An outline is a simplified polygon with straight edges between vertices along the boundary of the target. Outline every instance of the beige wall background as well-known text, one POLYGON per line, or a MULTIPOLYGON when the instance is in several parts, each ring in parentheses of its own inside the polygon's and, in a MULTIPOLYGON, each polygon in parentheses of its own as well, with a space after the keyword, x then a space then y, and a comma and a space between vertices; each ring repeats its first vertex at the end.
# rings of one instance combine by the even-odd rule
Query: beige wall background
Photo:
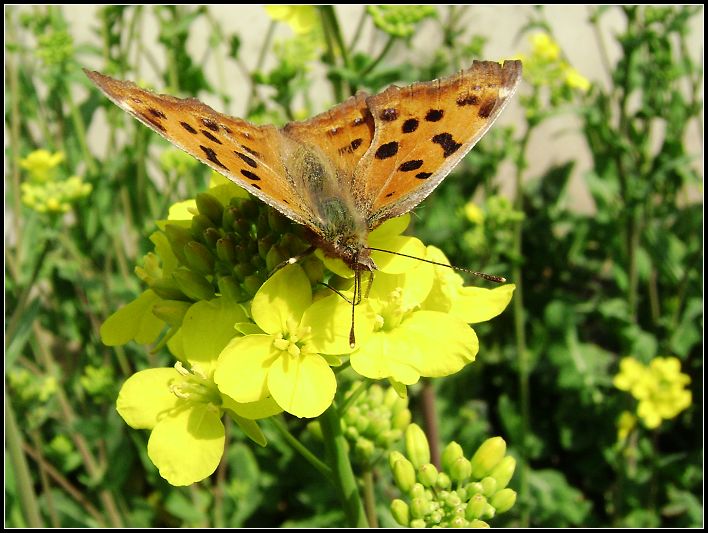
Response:
MULTIPOLYGON (((525 175, 532 178, 551 165, 572 159, 577 161, 570 187, 569 207, 583 211, 592 211, 593 206, 582 179, 583 174, 591 167, 589 154, 583 138, 578 132, 579 121, 574 117, 568 115, 548 120, 533 136, 529 148, 531 166, 525 175)), ((519 37, 519 31, 531 18, 533 6, 472 6, 465 13, 460 26, 465 28, 468 35, 484 35, 489 39, 485 49, 486 58, 497 60, 530 50, 527 37, 519 37)), ((595 32, 588 21, 590 11, 587 6, 546 6, 545 12, 558 42, 572 65, 588 78, 607 85, 608 80, 600 58, 595 32)), ((209 7, 228 35, 236 31, 241 37, 241 56, 250 68, 254 65, 270 21, 263 7, 250 5, 220 5, 209 7)), ((422 59, 435 53, 433 46, 440 41, 434 23, 424 23, 419 34, 413 38, 409 48, 401 42, 391 53, 389 62, 409 58, 422 59)), ((99 42, 96 15, 97 6, 64 6, 64 10, 78 41, 99 42)), ((238 116, 244 112, 248 86, 239 70, 231 63, 227 63, 227 85, 234 98, 230 113, 238 116)), ((610 10, 602 19, 602 34, 612 62, 619 56, 619 49, 612 36, 623 29, 624 17, 618 10, 610 10)), ((364 6, 338 5, 336 9, 346 41, 351 39, 364 6)), ((200 19, 194 25, 188 45, 195 59, 203 56, 207 50, 210 28, 200 19)), ((704 37, 702 17, 694 17, 691 37, 691 53, 698 60, 703 58, 704 37)), ((696 165, 702 174, 703 148, 699 127, 697 123, 690 128, 686 141, 691 152, 696 155, 696 165)), ((522 113, 517 98, 498 121, 502 124, 522 125, 522 113)), ((370 30, 364 33, 359 45, 365 50, 379 50, 386 37, 370 30)), ((323 79, 323 72, 313 71, 312 75, 319 79, 320 98, 312 100, 321 102, 321 111, 335 103, 323 79)), ((156 19, 148 17, 142 29, 143 41, 148 44, 156 42, 158 30, 156 19)), ((500 179, 506 193, 513 194, 511 167, 503 167, 500 179)), ((99 125, 95 125, 91 136, 96 152, 101 153, 102 136, 99 125)), ((209 80, 218 80, 213 60, 204 67, 209 80)), ((210 95, 198 95, 208 104, 219 110, 219 101, 210 95)), ((276 38, 291 36, 289 28, 281 23, 277 29, 276 38)), ((687 190, 687 199, 696 200, 702 197, 702 190, 687 190)), ((148 78, 150 69, 143 65, 146 80, 159 87, 158 80, 148 78)), ((440 16, 446 16, 445 6, 440 6, 440 16)), ((100 64, 87 65, 99 69, 100 64)))

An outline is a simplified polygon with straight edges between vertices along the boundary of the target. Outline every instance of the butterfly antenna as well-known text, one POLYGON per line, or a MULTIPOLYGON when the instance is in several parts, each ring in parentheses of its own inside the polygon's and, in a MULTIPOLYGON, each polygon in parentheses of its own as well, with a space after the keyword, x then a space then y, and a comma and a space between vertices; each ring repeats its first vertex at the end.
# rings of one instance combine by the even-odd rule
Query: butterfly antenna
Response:
POLYGON ((406 257, 438 266, 446 267, 455 270, 465 272, 495 283, 506 283, 506 278, 481 272, 474 271, 465 268, 421 258, 401 253, 383 249, 368 247, 368 250, 381 252, 406 257))

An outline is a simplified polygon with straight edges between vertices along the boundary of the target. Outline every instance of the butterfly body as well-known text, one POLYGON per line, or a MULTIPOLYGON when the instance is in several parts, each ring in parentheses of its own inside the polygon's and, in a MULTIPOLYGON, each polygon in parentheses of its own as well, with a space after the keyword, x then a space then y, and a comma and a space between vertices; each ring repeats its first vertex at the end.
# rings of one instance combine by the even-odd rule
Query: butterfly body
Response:
POLYGON ((259 126, 217 112, 195 99, 182 99, 156 94, 96 72, 85 71, 87 75, 112 101, 171 142, 311 231, 314 243, 328 255, 340 258, 355 272, 376 270, 367 242, 368 233, 389 218, 406 213, 427 197, 494 122, 521 79, 521 62, 508 60, 503 64, 484 61, 447 78, 401 87, 393 86, 373 96, 359 93, 328 111, 306 121, 290 123, 280 129, 273 126, 259 126))

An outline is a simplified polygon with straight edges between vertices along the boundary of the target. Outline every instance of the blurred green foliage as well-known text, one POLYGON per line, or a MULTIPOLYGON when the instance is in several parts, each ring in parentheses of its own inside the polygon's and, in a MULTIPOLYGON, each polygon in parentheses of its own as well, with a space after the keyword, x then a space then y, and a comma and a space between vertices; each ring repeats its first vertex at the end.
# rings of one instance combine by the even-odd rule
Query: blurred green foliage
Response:
MULTIPOLYGON (((631 527, 696 527, 702 525, 702 203, 689 193, 701 188, 700 155, 687 150, 687 139, 702 139, 702 53, 690 48, 690 29, 703 7, 591 7, 588 22, 598 40, 588 44, 605 67, 606 80, 583 80, 581 64, 570 66, 542 9, 530 9, 523 32, 535 48, 523 59, 530 76, 518 92, 525 114, 515 128, 496 126, 418 211, 415 231, 425 242, 441 247, 455 264, 505 275, 518 286, 511 308, 496 322, 478 327, 483 351, 465 372, 434 383, 441 438, 474 450, 489 436, 502 434, 519 466, 511 485, 520 500, 496 525, 631 527), (655 356, 679 357, 683 372, 691 377, 692 406, 653 431, 637 425, 622 440, 617 436, 621 412, 637 410, 634 399, 611 384, 621 358, 630 355, 647 365, 655 356), (570 181, 579 159, 559 142, 554 166, 531 173, 529 143, 543 122, 560 114, 574 116, 591 155, 591 167, 580 176, 593 202, 591 213, 572 210, 570 181), (515 189, 506 195, 495 178, 505 162, 514 169, 515 189), (621 21, 609 31, 607 17, 621 21)), ((170 363, 168 355, 134 346, 109 350, 99 342, 99 328, 104 319, 141 290, 132 268, 151 247, 148 237, 171 203, 204 191, 209 170, 173 153, 166 143, 111 104, 90 85, 80 67, 91 67, 124 79, 140 80, 147 70, 163 92, 186 96, 211 94, 249 120, 278 123, 307 117, 361 89, 376 91, 393 82, 404 84, 448 74, 484 56, 485 39, 465 30, 477 7, 363 9, 346 43, 336 10, 327 6, 279 15, 263 38, 259 57, 243 57, 244 36, 226 31, 208 7, 109 6, 95 10, 89 41, 77 41, 61 7, 6 8, 6 276, 6 525, 11 527, 168 526, 337 526, 344 518, 331 490, 272 427, 265 427, 268 448, 252 447, 237 430, 229 434, 223 467, 209 480, 188 488, 174 488, 161 479, 146 456, 146 434, 129 429, 116 415, 114 401, 122 381, 137 369, 170 363), (32 180, 32 169, 21 163, 37 150, 46 150, 53 184, 57 203, 23 201, 22 184, 32 180), (249 85, 246 102, 232 102, 224 71, 236 67, 249 85), (203 57, 194 58, 187 46, 196 25, 207 26, 210 42, 203 57), (414 49, 413 35, 423 26, 438 41, 399 60, 395 53, 414 49), (91 188, 59 197, 65 181, 77 176, 91 188), (323 99, 314 82, 324 72, 331 92, 323 99), (276 26, 284 22, 297 31, 289 38, 275 37, 276 26), (156 42, 146 42, 146 25, 157 27, 156 42), (105 140, 98 138, 97 122, 107 123, 105 140), (206 65, 218 73, 207 80, 206 65)), ((381 525, 391 525, 392 478, 381 470, 376 479, 376 505, 381 525)), ((291 432, 315 450, 319 444, 302 420, 287 420, 291 432)), ((410 406, 416 420, 424 401, 413 387, 410 406)))

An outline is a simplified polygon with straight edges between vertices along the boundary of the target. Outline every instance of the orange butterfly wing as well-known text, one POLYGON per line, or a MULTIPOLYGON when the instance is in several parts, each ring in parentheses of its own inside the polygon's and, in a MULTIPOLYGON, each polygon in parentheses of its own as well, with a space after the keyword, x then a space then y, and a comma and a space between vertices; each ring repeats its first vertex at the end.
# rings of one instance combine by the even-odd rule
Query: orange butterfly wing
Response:
POLYGON ((513 94, 521 77, 521 61, 506 61, 503 66, 496 62, 475 62, 470 68, 450 77, 400 88, 393 86, 378 94, 370 97, 366 101, 375 121, 375 131, 370 148, 359 162, 355 172, 353 189, 363 191, 363 196, 357 199, 366 215, 370 230, 388 218, 400 215, 410 210, 427 197, 487 131, 513 94))
POLYGON ((277 209, 296 222, 307 225, 313 216, 285 169, 280 155, 287 142, 275 126, 257 126, 246 121, 221 114, 195 99, 181 99, 166 95, 159 95, 138 87, 133 83, 116 80, 97 72, 85 71, 88 76, 113 102, 178 147, 236 183, 258 198, 277 209))

